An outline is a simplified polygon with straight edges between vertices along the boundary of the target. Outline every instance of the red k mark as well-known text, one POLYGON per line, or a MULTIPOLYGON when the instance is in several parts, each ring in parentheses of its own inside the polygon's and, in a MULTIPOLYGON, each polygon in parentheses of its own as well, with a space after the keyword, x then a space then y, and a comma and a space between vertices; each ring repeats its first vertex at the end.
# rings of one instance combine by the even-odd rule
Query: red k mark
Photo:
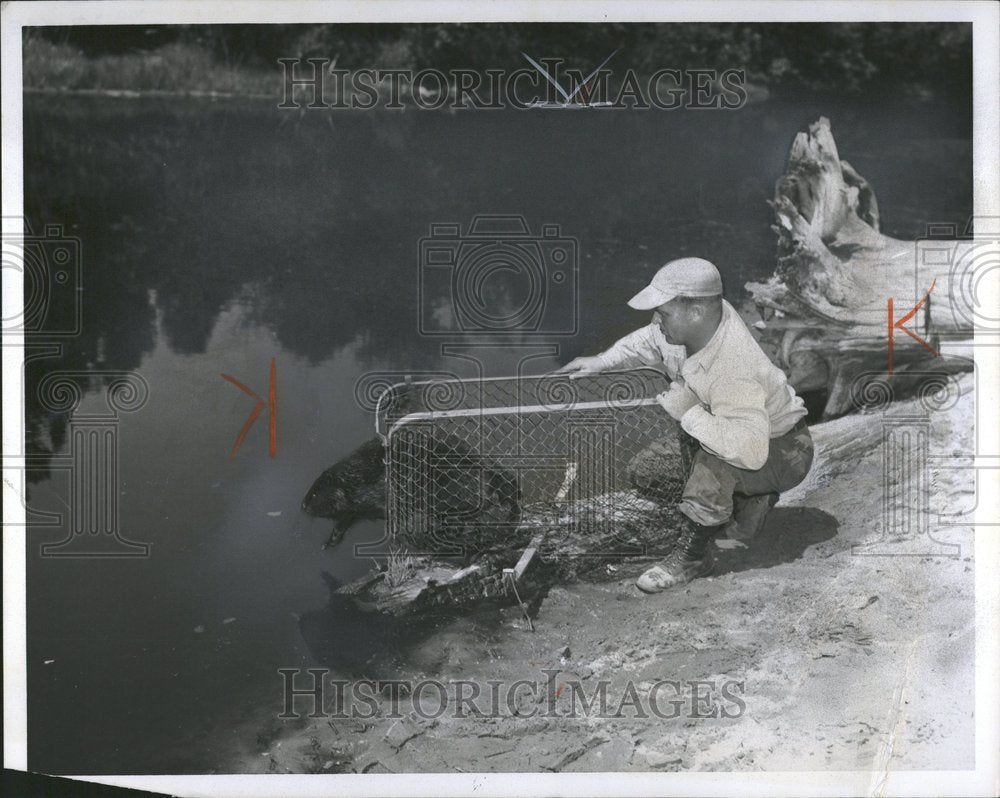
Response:
MULTIPOLYGON (((256 399, 257 402, 237 436, 230 454, 230 459, 234 459, 246 436, 265 407, 265 402, 259 395, 244 384, 230 375, 226 374, 220 374, 224 379, 230 382, 246 394, 256 399)), ((269 413, 269 454, 272 458, 276 456, 277 450, 277 423, 276 400, 276 361, 273 357, 270 365, 269 392, 267 405, 269 413)))
POLYGON ((936 278, 927 293, 912 309, 898 320, 894 320, 893 297, 888 297, 888 373, 893 374, 894 334, 896 329, 900 329, 937 357, 939 353, 935 350, 924 340, 904 325, 913 318, 928 299, 936 284, 936 278))

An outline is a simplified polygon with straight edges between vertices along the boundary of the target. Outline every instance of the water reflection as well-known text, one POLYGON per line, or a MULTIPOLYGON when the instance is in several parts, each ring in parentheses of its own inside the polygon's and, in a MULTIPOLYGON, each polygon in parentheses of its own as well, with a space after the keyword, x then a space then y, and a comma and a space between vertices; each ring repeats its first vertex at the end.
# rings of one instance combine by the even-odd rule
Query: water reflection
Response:
MULTIPOLYGON (((511 608, 506 618, 516 615, 512 602, 484 602, 474 606, 421 612, 417 617, 384 615, 373 609, 367 610, 349 597, 336 593, 340 583, 326 571, 320 574, 330 593, 324 607, 308 609, 299 616, 298 626, 314 664, 330 669, 338 678, 388 680, 413 678, 415 674, 448 677, 461 668, 459 661, 469 664, 483 659, 489 646, 502 639, 507 630, 503 628, 501 606, 511 608)), ((540 591, 527 598, 527 611, 534 617, 547 591, 540 591)))
POLYGON ((328 602, 322 608, 305 610, 298 619, 299 630, 314 662, 349 677, 380 679, 391 678, 398 665, 398 660, 408 636, 412 638, 415 626, 396 617, 360 609, 349 597, 335 593, 340 584, 328 571, 322 571, 321 576, 329 592, 328 602))
MULTIPOLYGON (((428 367, 440 351, 417 333, 418 242, 437 221, 467 224, 477 212, 517 212, 536 225, 554 224, 581 244, 580 312, 587 322, 576 338, 560 340, 566 350, 588 349, 635 324, 620 302, 664 258, 697 253, 720 263, 732 298, 740 298, 743 281, 770 273, 773 247, 766 201, 796 127, 813 116, 809 109, 753 106, 738 113, 700 115, 599 113, 369 114, 288 117, 273 109, 154 101, 71 100, 54 107, 45 98, 26 98, 26 208, 35 227, 56 221, 83 243, 84 324, 58 361, 38 360, 28 368, 29 388, 35 388, 39 373, 55 368, 135 369, 153 346, 157 312, 171 350, 179 354, 204 353, 219 313, 236 301, 250 308, 250 321, 271 330, 281 348, 320 365, 349 343, 360 342, 359 356, 370 361, 386 357, 412 368, 428 367)), ((923 221, 962 217, 969 207, 969 149, 954 145, 965 124, 942 113, 854 108, 833 117, 840 147, 875 186, 893 232, 912 238, 923 221), (925 200, 901 214, 892 200, 898 194, 925 200), (921 189, 920 183, 944 172, 952 178, 921 189), (900 137, 914 140, 913 149, 899 154, 900 137), (937 135, 944 146, 928 150, 925 139, 937 135)), ((66 419, 42 417, 29 389, 29 438, 36 453, 58 448, 66 419)), ((453 298, 441 296, 444 317, 453 298)))

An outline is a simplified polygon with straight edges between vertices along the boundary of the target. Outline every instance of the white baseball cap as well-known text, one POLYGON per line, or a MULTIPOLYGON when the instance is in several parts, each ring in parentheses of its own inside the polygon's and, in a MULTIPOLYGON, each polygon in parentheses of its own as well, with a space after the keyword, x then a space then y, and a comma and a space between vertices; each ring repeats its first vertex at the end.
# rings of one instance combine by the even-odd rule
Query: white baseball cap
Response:
POLYGON ((720 296, 723 292, 721 276, 715 265, 703 258, 689 257, 674 260, 666 264, 657 271, 649 285, 629 300, 628 305, 636 310, 650 310, 660 306, 679 296, 688 297, 720 296))

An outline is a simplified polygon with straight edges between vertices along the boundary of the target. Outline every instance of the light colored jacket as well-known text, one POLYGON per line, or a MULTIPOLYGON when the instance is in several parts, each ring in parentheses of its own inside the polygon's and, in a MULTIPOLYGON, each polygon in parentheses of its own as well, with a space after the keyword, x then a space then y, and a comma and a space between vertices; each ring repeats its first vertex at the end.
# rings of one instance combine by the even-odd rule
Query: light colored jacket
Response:
POLYGON ((611 369, 663 364, 672 382, 669 390, 661 395, 661 404, 708 452, 738 467, 753 470, 762 468, 768 457, 769 440, 787 433, 807 412, 801 399, 787 381, 786 375, 769 360, 733 307, 723 299, 723 315, 719 326, 706 346, 688 358, 685 346, 670 345, 655 322, 624 337, 598 356, 605 369, 611 369))

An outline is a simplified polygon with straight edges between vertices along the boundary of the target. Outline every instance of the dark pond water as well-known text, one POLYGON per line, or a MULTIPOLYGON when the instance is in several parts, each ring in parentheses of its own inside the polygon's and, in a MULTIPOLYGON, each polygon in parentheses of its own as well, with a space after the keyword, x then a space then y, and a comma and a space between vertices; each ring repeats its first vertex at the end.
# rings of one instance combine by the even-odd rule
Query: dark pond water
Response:
MULTIPOLYGON (((79 332, 27 367, 28 440, 40 459, 30 497, 33 509, 65 513, 69 492, 70 416, 38 401, 42 381, 55 372, 75 371, 84 396, 74 419, 106 410, 107 371, 138 371, 149 388, 145 406, 120 416, 117 433, 120 527, 125 537, 152 545, 148 559, 41 558, 39 546, 63 539, 66 529, 33 527, 28 534, 29 768, 53 772, 172 772, 217 768, 225 746, 270 712, 281 694, 277 668, 349 662, 368 649, 381 658, 396 646, 393 629, 366 650, 367 624, 328 603, 328 585, 368 569, 344 548, 320 551, 329 523, 302 515, 298 505, 315 476, 373 434, 373 416, 354 395, 363 374, 438 369, 469 376, 509 374, 530 355, 525 371, 541 372, 581 352, 595 350, 645 320, 623 305, 657 265, 685 253, 706 256, 721 266, 730 298, 739 299, 744 281, 771 273, 773 244, 767 200, 796 131, 823 113, 831 118, 841 153, 875 186, 888 233, 913 238, 930 222, 964 223, 972 208, 970 114, 942 103, 900 108, 860 102, 761 103, 736 112, 502 111, 446 113, 294 113, 260 104, 27 97, 25 105, 26 205, 33 230, 56 223, 81 241, 82 318, 79 332), (456 332, 448 340, 420 334, 420 241, 435 223, 468 223, 486 213, 522 215, 535 235, 550 224, 579 248, 579 286, 575 296, 552 291, 543 331, 580 327, 575 335, 517 335, 504 348, 480 346, 477 334, 456 332), (265 413, 232 460, 232 443, 255 402, 219 375, 229 373, 265 397, 272 357, 277 371, 277 456, 268 457, 265 413)), ((487 307, 520 308, 519 283, 496 279, 483 294, 487 307)), ((425 297, 430 326, 456 325, 446 290, 425 297)), ((376 523, 355 527, 347 543, 381 536, 376 523)), ((48 324, 66 326, 72 304, 54 304, 48 324)))

